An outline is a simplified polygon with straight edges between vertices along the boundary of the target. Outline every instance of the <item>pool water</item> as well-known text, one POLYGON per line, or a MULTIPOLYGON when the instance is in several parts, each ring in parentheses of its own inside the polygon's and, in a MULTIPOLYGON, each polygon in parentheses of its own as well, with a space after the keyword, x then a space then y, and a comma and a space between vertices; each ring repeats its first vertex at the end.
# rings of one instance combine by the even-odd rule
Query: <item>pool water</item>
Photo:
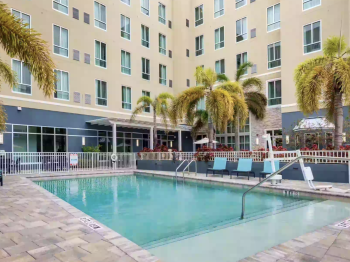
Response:
MULTIPOLYGON (((157 247, 242 223, 240 219, 242 195, 246 190, 227 186, 222 186, 205 183, 186 181, 176 181, 172 179, 138 175, 132 176, 121 176, 86 178, 35 182, 44 188, 137 244, 148 249, 157 247)), ((281 194, 263 193, 254 191, 246 197, 246 215, 250 220, 322 202, 311 198, 287 196, 281 194)))

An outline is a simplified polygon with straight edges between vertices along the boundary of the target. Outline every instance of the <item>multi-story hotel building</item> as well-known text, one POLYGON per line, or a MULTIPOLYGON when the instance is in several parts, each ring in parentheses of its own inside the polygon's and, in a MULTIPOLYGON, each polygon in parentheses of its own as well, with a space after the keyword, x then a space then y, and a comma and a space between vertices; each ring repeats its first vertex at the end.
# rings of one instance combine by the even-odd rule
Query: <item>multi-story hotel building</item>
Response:
MULTIPOLYGON (((10 64, 18 76, 20 85, 15 88, 3 85, 0 96, 8 115, 7 128, 1 150, 20 152, 66 152, 81 151, 82 145, 93 146, 101 145, 101 151, 113 151, 113 130, 117 138, 116 144, 118 152, 137 152, 151 144, 150 135, 153 120, 152 109, 137 117, 136 121, 130 122, 130 117, 139 97, 146 94, 152 98, 163 92, 176 94, 195 84, 194 73, 197 66, 211 67, 233 79, 240 62, 249 61, 254 64, 245 77, 258 76, 264 83, 264 92, 269 99, 266 120, 256 121, 252 115, 239 133, 241 149, 252 149, 266 146, 260 135, 271 132, 275 144, 282 144, 282 136, 290 136, 282 129, 290 129, 295 122, 305 118, 296 105, 295 84, 293 80, 294 70, 299 63, 322 54, 322 43, 330 36, 342 34, 349 40, 350 0, 3 0, 14 15, 21 18, 32 28, 39 32, 48 43, 55 64, 58 79, 55 96, 46 99, 24 64, 0 51, 1 58, 10 64)), ((159 143, 185 151, 193 150, 193 140, 187 127, 179 126, 166 133, 163 126, 159 124, 159 143)), ((225 144, 234 145, 234 129, 230 125, 224 134, 218 134, 216 139, 225 144)))

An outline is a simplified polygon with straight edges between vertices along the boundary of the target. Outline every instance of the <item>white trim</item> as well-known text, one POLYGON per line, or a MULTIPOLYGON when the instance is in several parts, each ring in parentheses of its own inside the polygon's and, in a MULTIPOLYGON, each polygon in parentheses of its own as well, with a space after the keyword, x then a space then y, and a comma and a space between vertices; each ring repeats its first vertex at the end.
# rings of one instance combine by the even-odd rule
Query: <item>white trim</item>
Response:
POLYGON ((304 9, 304 0, 302 0, 302 9, 303 13, 305 11, 311 10, 318 7, 322 5, 322 0, 320 0, 320 4, 310 8, 306 9, 304 9))
MULTIPOLYGON (((279 71, 275 71, 262 74, 254 76, 255 77, 259 77, 273 74, 277 73, 281 73, 281 70, 277 70, 279 71)), ((240 80, 245 80, 249 78, 243 78, 240 80)))
MULTIPOLYGON (((60 73, 64 72, 68 74, 68 99, 64 99, 58 98, 53 97, 54 99, 62 101, 70 101, 71 96, 70 91, 71 91, 70 88, 70 73, 67 71, 61 70, 56 68, 56 69, 53 70, 56 71, 54 70, 58 71, 62 72, 60 73)), ((57 94, 57 89, 56 92, 57 94)), ((62 92, 61 89, 60 91, 62 92)))
MULTIPOLYGON (((54 5, 54 2, 58 3, 54 0, 52 2, 52 9, 65 15, 69 16, 69 0, 68 1, 68 6, 66 6, 67 8, 68 13, 65 13, 59 10, 55 9, 53 5, 54 5)), ((63 4, 59 3, 60 4, 63 6, 65 6, 63 4)))
POLYGON ((194 8, 194 26, 195 28, 204 24, 204 8, 204 4, 201 4, 199 5, 194 8), (196 8, 197 8, 201 7, 202 5, 203 15, 202 19, 196 21, 196 8), (203 20, 203 22, 201 24, 196 26, 196 22, 198 21, 202 20, 203 20))
POLYGON ((95 0, 93 2, 94 21, 94 27, 99 29, 103 31, 107 31, 107 6, 95 0), (103 21, 99 20, 96 19, 95 14, 95 2, 105 7, 105 13, 106 19, 105 26, 106 24, 106 29, 103 29, 95 25, 97 24, 95 22, 96 20, 102 23, 104 23, 103 21))
MULTIPOLYGON (((302 30, 302 41, 303 55, 307 55, 315 53, 322 52, 322 20, 319 20, 303 25, 302 30), (304 35, 304 27, 310 25, 311 25, 311 38, 313 35, 313 24, 319 22, 320 22, 320 48, 319 50, 307 53, 305 53, 305 47, 304 40, 305 42, 304 35)), ((314 44, 313 42, 312 44, 308 44, 310 45, 314 44)))
POLYGON ((141 73, 142 73, 141 77, 143 80, 150 81, 151 79, 151 66, 150 59, 143 57, 141 57, 141 73), (147 59, 149 63, 149 72, 148 74, 143 72, 143 59, 145 59, 145 63, 147 59), (149 76, 149 79, 147 79, 143 78, 143 74, 145 74, 149 76))
POLYGON ((131 52, 129 52, 123 49, 121 49, 121 65, 120 63, 121 67, 121 73, 124 75, 130 76, 132 75, 131 60, 131 52), (126 56, 126 53, 129 53, 130 61, 130 68, 126 68, 128 67, 122 65, 122 53, 124 50, 126 56), (123 67, 124 68, 128 69, 130 70, 130 74, 129 74, 122 72, 123 67))
MULTIPOLYGON (((107 44, 99 40, 95 39, 94 40, 94 65, 99 68, 106 69, 107 69, 107 44), (97 40, 100 44, 100 56, 101 54, 101 50, 102 52, 101 45, 102 43, 105 44, 106 48, 105 53, 106 51, 106 57, 105 64, 106 62, 106 67, 103 67, 96 64, 96 42, 97 40)), ((103 61, 100 57, 99 60, 103 61)))
MULTIPOLYGON (((281 24, 279 28, 275 29, 269 31, 268 28, 269 27, 268 20, 268 9, 272 7, 273 7, 273 20, 275 20, 275 11, 274 13, 275 9, 275 6, 278 5, 280 6, 280 19, 281 17, 281 7, 280 3, 277 3, 271 6, 267 7, 266 11, 267 33, 272 33, 270 32, 276 31, 281 29, 281 24)), ((269 25, 272 25, 278 23, 278 22, 281 23, 281 18, 280 20, 276 22, 277 21, 275 21, 271 24, 269 25)))
MULTIPOLYGON (((243 63, 241 64, 246 63, 249 61, 248 56, 248 52, 247 51, 240 53, 236 54, 236 68, 238 71, 237 64, 237 56, 240 55, 242 60, 243 61, 242 56, 245 52, 247 55, 247 61, 246 62, 241 62, 243 63)), ((242 76, 250 75, 249 74, 249 72, 247 68, 247 73, 242 76)))
POLYGON ((159 44, 159 48, 158 52, 163 55, 166 56, 167 56, 167 36, 165 34, 159 33, 158 36, 158 42, 160 42, 159 40, 160 36, 164 36, 165 40, 165 48, 166 49, 162 48, 161 47, 159 44), (165 50, 165 54, 164 54, 160 52, 160 49, 165 50))
POLYGON ((281 105, 281 108, 284 108, 297 106, 297 103, 295 103, 291 104, 281 105))
MULTIPOLYGON (((271 70, 277 68, 281 68, 282 66, 282 44, 281 42, 283 41, 279 41, 272 43, 268 44, 267 49, 267 70, 271 70), (273 45, 274 53, 274 57, 275 55, 275 44, 278 44, 276 43, 280 43, 280 56, 281 56, 279 60, 280 60, 280 65, 278 66, 269 68, 269 63, 272 61, 269 61, 269 46, 272 45, 273 45)), ((277 61, 275 58, 273 61, 277 61)))
MULTIPOLYGON (((52 26, 52 45, 53 49, 52 50, 53 54, 61 57, 68 58, 70 57, 69 52, 70 54, 69 47, 69 29, 63 27, 53 23, 52 26), (61 40, 62 28, 66 30, 67 30, 68 34, 68 48, 67 46, 68 55, 66 56, 59 54, 55 53, 54 50, 55 45, 54 40, 54 26, 56 26, 60 28, 60 42, 61 40)), ((64 49, 63 47, 59 46, 57 47, 64 49)))
POLYGON ((123 99, 123 95, 121 95, 122 101, 122 109, 124 110, 131 111, 132 109, 132 88, 130 86, 122 85, 121 88, 122 94, 123 92, 123 87, 127 88, 126 89, 127 92, 127 89, 130 89, 130 103, 128 102, 124 102, 123 99), (130 104, 130 109, 126 108, 123 108, 123 104, 130 104))
POLYGON ((150 36, 150 28, 147 26, 143 24, 141 24, 141 46, 143 46, 145 48, 150 49, 150 39, 151 41, 150 36), (149 46, 147 47, 142 44, 143 41, 147 42, 145 41, 147 40, 143 40, 142 37, 142 26, 145 26, 143 27, 148 28, 148 44, 149 46))
MULTIPOLYGON (((33 87, 33 77, 31 71, 30 73, 31 78, 30 76, 31 81, 30 88, 31 92, 30 94, 19 92, 13 90, 13 87, 11 87, 11 92, 17 94, 25 95, 30 96, 32 96, 33 90, 32 91, 33 87)), ((21 64, 21 78, 23 74, 23 66, 24 62, 20 60, 12 58, 11 61, 11 69, 13 72, 13 62, 14 60, 20 62, 21 64)), ((20 79, 20 83, 18 84, 22 84, 22 79, 20 79)))
MULTIPOLYGON (((11 10, 11 14, 13 15, 13 13, 12 12, 15 11, 20 13, 21 15, 22 16, 23 13, 24 14, 30 17, 29 29, 33 28, 32 27, 32 19, 31 15, 18 10, 13 8, 9 9, 11 10)), ((20 18, 23 22, 23 18, 21 17, 20 18)))
POLYGON ((99 79, 95 79, 95 104, 97 106, 104 107, 108 107, 108 85, 107 81, 106 81, 99 79), (97 83, 96 81, 99 81, 101 85, 102 88, 102 83, 103 81, 106 85, 106 99, 99 97, 97 97, 97 88, 96 83, 97 83), (106 100, 106 105, 100 105, 97 103, 97 99, 101 99, 106 100))
POLYGON ((143 7, 141 2, 143 0, 140 0, 140 12, 145 15, 149 17, 150 17, 150 1, 152 0, 148 0, 148 10, 148 14, 145 14, 142 10, 142 8, 146 9, 147 10, 145 7, 143 7))
POLYGON ((167 20, 166 16, 167 18, 166 11, 167 9, 165 4, 164 4, 160 2, 158 2, 158 22, 164 25, 165 26, 167 26, 167 20), (165 16, 164 18, 159 16, 159 5, 165 6, 164 7, 165 12, 165 16), (165 23, 160 22, 159 20, 160 18, 165 20, 165 23))
MULTIPOLYGON (((215 2, 216 0, 214 0, 213 3, 214 7, 213 8, 214 12, 213 13, 213 19, 216 19, 225 15, 225 0, 222 0, 223 2, 223 9, 219 9, 221 10, 215 12, 215 2), (215 18, 215 13, 220 12, 223 10, 224 12, 223 14, 216 17, 215 18)), ((218 0, 219 1, 221 0, 218 0)))
POLYGON ((248 0, 243 0, 241 1, 245 1, 245 5, 242 6, 237 8, 236 5, 237 2, 236 1, 234 2, 235 6, 235 10, 237 10, 243 7, 248 5, 248 0))
MULTIPOLYGON (((239 43, 249 40, 249 32, 248 21, 248 17, 246 16, 240 19, 236 20, 235 27, 235 42, 236 44, 239 43), (246 31, 247 38, 241 41, 237 42, 237 22, 240 21, 241 21, 241 25, 242 33, 243 33, 243 24, 242 20, 245 19, 246 19, 246 25, 247 33, 246 31)), ((242 37, 244 34, 241 34, 242 37)))
MULTIPOLYGON (((143 93, 144 92, 148 92, 149 94, 150 99, 151 97, 151 92, 143 89, 141 92, 141 95, 144 96, 143 93)), ((150 110, 151 111, 147 112, 143 111, 143 113, 150 114, 152 109, 151 105, 149 106, 150 110)))
MULTIPOLYGON (((225 26, 221 26, 221 27, 214 29, 214 51, 215 51, 225 48, 225 30, 225 26), (216 48, 217 42, 216 44, 215 39, 216 30, 219 30, 219 37, 220 39, 221 37, 220 29, 223 28, 224 28, 223 30, 224 40, 223 42, 224 46, 222 47, 216 48)), ((220 44, 222 43, 219 38, 219 42, 218 44, 222 45, 220 44)))
POLYGON ((200 35, 195 37, 195 57, 198 57, 204 55, 205 51, 204 46, 204 34, 202 34, 200 35), (196 39, 199 38, 200 40, 200 37, 203 37, 203 44, 202 49, 197 50, 196 47, 197 47, 196 44, 196 39), (202 54, 198 55, 197 56, 197 51, 202 51, 202 54))
POLYGON ((267 104, 267 108, 277 108, 281 107, 282 103, 282 79, 280 78, 274 78, 276 79, 272 79, 266 80, 266 85, 265 83, 266 89, 267 104), (276 82, 277 81, 281 81, 281 104, 275 105, 269 105, 268 102, 269 104, 268 84, 268 83, 272 82, 276 82))
POLYGON ((121 14, 120 13, 121 17, 122 19, 122 17, 127 18, 129 19, 129 23, 130 31, 129 33, 125 31, 122 30, 122 27, 120 27, 120 32, 124 32, 125 34, 129 34, 130 39, 128 39, 124 37, 123 38, 120 33, 120 36, 121 38, 128 41, 131 41, 131 18, 125 15, 121 14))
POLYGON ((122 3, 130 7, 131 5, 131 0, 129 0, 130 4, 125 3, 123 0, 120 0, 122 3))

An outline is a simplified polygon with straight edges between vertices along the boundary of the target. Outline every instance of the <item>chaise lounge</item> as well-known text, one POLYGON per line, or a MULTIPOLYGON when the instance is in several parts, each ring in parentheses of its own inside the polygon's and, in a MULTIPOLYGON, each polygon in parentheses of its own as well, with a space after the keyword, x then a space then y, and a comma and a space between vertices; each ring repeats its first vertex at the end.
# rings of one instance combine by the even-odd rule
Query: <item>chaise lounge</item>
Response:
POLYGON ((227 158, 220 158, 218 157, 214 159, 214 163, 213 168, 208 168, 206 172, 206 178, 208 175, 208 171, 212 171, 212 172, 214 176, 216 171, 221 172, 222 178, 224 174, 226 171, 229 176, 229 172, 226 168, 227 160, 227 158))
MULTIPOLYGON (((254 177, 256 177, 256 175, 254 171, 252 171, 252 166, 253 160, 251 159, 239 159, 238 164, 237 170, 233 170, 230 172, 235 173, 237 173, 237 177, 240 175, 238 174, 244 173, 248 175, 248 179, 249 181, 250 174, 254 174, 254 177)), ((230 177, 232 178, 232 176, 230 173, 230 177)))

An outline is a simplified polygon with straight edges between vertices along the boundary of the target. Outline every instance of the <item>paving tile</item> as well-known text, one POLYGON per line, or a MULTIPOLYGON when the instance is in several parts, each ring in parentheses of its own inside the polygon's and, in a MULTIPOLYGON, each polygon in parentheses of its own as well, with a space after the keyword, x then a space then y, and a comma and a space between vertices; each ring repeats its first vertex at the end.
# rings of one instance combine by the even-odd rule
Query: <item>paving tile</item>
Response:
POLYGON ((350 241, 348 241, 340 239, 336 239, 333 244, 333 246, 346 249, 350 250, 350 241))
POLYGON ((133 259, 129 256, 125 255, 126 256, 121 257, 117 260, 115 261, 118 262, 135 262, 137 261, 133 259))
POLYGON ((86 227, 86 226, 81 224, 81 223, 77 224, 73 224, 66 226, 62 227, 61 229, 68 232, 71 231, 83 229, 87 228, 86 227))
POLYGON ((320 260, 320 259, 315 257, 304 254, 299 253, 295 252, 293 253, 287 257, 283 258, 283 260, 290 262, 319 262, 320 260))
POLYGON ((61 237, 54 235, 49 237, 48 237, 33 241, 33 242, 39 246, 43 247, 49 245, 58 243, 63 242, 64 242, 64 238, 63 240, 61 237))
POLYGON ((86 251, 78 247, 75 247, 70 250, 56 254, 55 255, 56 258, 63 262, 74 262, 78 260, 81 258, 91 254, 86 251))
POLYGON ((18 224, 19 225, 11 226, 12 227, 4 226, 4 225, 0 228, 0 232, 4 233, 13 232, 19 231, 24 229, 24 227, 23 226, 18 224))
POLYGON ((56 245, 65 250, 69 250, 75 247, 80 246, 89 243, 79 238, 74 238, 72 239, 58 243, 56 245))
POLYGON ((84 262, 114 262, 119 260, 117 259, 121 258, 115 254, 110 252, 106 252, 105 250, 101 250, 100 252, 97 252, 86 256, 81 258, 84 262))
POLYGON ((10 247, 4 248, 4 250, 12 256, 13 255, 28 251, 34 249, 39 248, 37 247, 39 246, 32 242, 26 242, 10 247))
POLYGON ((331 235, 333 236, 328 236, 328 237, 314 244, 317 245, 315 246, 326 248, 328 249, 334 242, 337 238, 337 235, 331 235))
POLYGON ((350 260, 345 259, 341 258, 328 255, 325 255, 321 261, 322 262, 350 262, 350 260))
POLYGON ((12 240, 5 237, 1 237, 0 240, 0 248, 2 249, 8 247, 10 247, 16 245, 16 243, 12 241, 12 240))
POLYGON ((343 240, 350 241, 350 231, 347 231, 343 230, 339 235, 337 239, 343 240))
POLYGON ((8 257, 9 255, 5 250, 1 249, 0 250, 0 259, 8 257))
POLYGON ((331 246, 326 254, 332 256, 338 257, 350 260, 350 250, 342 248, 337 248, 339 247, 332 246, 332 248, 331 246))
POLYGON ((33 257, 26 253, 22 253, 20 254, 19 254, 9 257, 2 259, 0 259, 0 262, 31 262, 36 260, 33 257))
POLYGON ((299 253, 305 254, 311 256, 318 258, 322 258, 325 254, 327 251, 327 249, 325 248, 318 247, 314 245, 310 245, 310 246, 303 248, 297 251, 299 253))
POLYGON ((99 241, 104 238, 103 237, 103 236, 100 235, 96 233, 90 233, 92 234, 88 234, 82 237, 79 237, 82 239, 90 243, 94 243, 99 241))
POLYGON ((61 262, 60 260, 54 257, 50 257, 52 258, 40 258, 35 260, 35 262, 61 262))
POLYGON ((68 240, 74 238, 81 237, 86 235, 85 233, 79 230, 72 231, 68 232, 66 232, 62 230, 59 230, 61 231, 57 233, 58 236, 64 239, 68 240))
POLYGON ((56 254, 64 251, 64 250, 60 248, 55 245, 51 245, 43 247, 28 251, 28 253, 36 259, 43 258, 48 258, 52 257, 56 254))
POLYGON ((113 246, 112 244, 102 240, 95 243, 91 243, 86 245, 82 245, 81 248, 91 253, 96 253, 102 251, 100 250, 105 250, 113 246))
POLYGON ((107 249, 107 251, 111 252, 121 257, 125 255, 125 253, 117 247, 115 246, 112 247, 107 249))

